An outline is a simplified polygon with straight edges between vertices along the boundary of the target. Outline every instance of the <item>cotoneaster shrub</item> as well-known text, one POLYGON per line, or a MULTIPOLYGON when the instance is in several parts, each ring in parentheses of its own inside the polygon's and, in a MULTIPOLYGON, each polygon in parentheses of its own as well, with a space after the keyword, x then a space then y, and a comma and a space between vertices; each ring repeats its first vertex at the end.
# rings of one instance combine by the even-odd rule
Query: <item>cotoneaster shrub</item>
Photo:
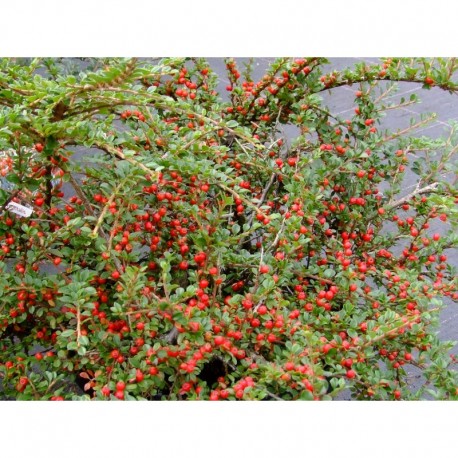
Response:
POLYGON ((458 300, 456 272, 448 261, 457 245, 456 133, 439 140, 409 136, 422 120, 402 132, 387 132, 380 127, 381 119, 397 105, 389 99, 396 80, 440 88, 456 97, 457 62, 453 59, 385 59, 378 65, 359 64, 344 71, 324 72, 325 58, 276 59, 260 81, 252 81, 249 67, 242 73, 233 60, 227 60, 229 103, 216 92, 217 77, 204 59, 94 59, 84 72, 73 71, 62 60, 0 61, 0 138, 2 187, 0 193, 0 373, 3 396, 18 399, 244 399, 331 399, 348 387, 354 399, 422 399, 426 394, 441 399, 457 399, 458 383, 450 344, 437 339, 438 319, 443 299, 458 300), (345 120, 324 106, 320 94, 346 84, 354 89, 354 113, 345 120), (410 388, 407 370, 415 366, 425 379, 419 390, 410 388), (417 187, 403 193, 402 180, 406 173, 416 173, 417 187), (296 126, 297 136, 287 139, 282 132, 282 125, 296 126), (440 235, 429 230, 432 220, 443 225, 440 235))

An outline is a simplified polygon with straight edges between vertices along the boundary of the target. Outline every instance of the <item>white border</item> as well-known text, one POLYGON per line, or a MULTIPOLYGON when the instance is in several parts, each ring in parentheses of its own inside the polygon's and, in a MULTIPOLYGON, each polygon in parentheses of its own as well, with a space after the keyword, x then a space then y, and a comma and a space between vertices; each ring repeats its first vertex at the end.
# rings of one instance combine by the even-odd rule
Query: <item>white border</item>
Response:
POLYGON ((7 56, 137 56, 243 56, 317 55, 329 57, 342 57, 367 55, 418 56, 452 56, 456 54, 456 17, 453 13, 452 2, 444 0, 344 0, 274 0, 228 0, 219 2, 214 0, 138 0, 131 2, 120 0, 15 0, 1 3, 0 56, 7 56))
POLYGON ((289 457, 344 458, 430 457, 456 458, 455 430, 458 402, 341 402, 147 402, 72 402, 6 402, 2 404, 1 426, 2 448, 14 453, 4 455, 40 458, 93 456, 114 458, 158 456, 196 458, 216 457, 221 458, 248 457, 277 458, 289 457))

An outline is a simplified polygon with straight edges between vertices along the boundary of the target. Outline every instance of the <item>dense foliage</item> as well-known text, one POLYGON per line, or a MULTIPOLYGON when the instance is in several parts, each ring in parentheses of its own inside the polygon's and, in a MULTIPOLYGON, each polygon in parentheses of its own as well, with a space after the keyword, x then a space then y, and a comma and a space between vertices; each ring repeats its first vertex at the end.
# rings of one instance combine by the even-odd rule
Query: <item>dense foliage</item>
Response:
POLYGON ((325 58, 277 59, 259 82, 252 80, 249 64, 242 72, 234 60, 227 59, 229 102, 216 92, 218 78, 204 59, 84 59, 85 71, 69 66, 67 60, 37 59, 26 61, 3 59, 0 63, 0 312, 0 377, 4 396, 20 399, 331 399, 347 387, 355 399, 419 399, 428 394, 441 399, 457 399, 458 381, 450 344, 437 339, 438 319, 443 299, 458 301, 457 275, 448 260, 457 244, 456 134, 437 140, 410 135, 429 118, 414 121, 410 130, 385 132, 379 123, 389 110, 417 102, 415 98, 392 102, 397 80, 438 87, 456 96, 458 64, 454 59, 384 59, 377 65, 358 64, 346 70, 328 72, 325 58), (353 87, 355 110, 347 120, 329 111, 319 95, 341 86, 353 87), (419 389, 409 388, 408 369, 416 366, 425 380, 419 389), (401 188, 406 173, 415 174, 417 186, 406 192, 401 188), (428 229, 432 219, 444 226, 438 234, 428 229), (296 129, 294 138, 284 136, 283 126, 296 129))

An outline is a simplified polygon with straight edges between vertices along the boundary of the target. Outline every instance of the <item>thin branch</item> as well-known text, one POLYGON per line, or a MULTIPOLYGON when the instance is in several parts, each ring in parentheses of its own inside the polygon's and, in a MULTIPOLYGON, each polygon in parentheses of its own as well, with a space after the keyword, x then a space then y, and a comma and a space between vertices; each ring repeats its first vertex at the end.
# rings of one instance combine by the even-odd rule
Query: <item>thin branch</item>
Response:
POLYGON ((151 176, 159 177, 159 172, 150 169, 143 164, 130 157, 125 156, 121 150, 117 149, 110 145, 97 141, 94 144, 95 146, 104 151, 119 158, 127 161, 133 165, 139 168, 151 176))
POLYGON ((261 245, 261 249, 259 266, 257 266, 257 271, 255 279, 254 286, 252 293, 252 294, 256 294, 257 291, 259 287, 259 282, 261 267, 263 265, 264 251, 263 245, 261 245))
MULTIPOLYGON (((368 340, 361 345, 356 346, 360 348, 365 348, 374 344, 374 343, 384 339, 389 336, 394 334, 401 329, 404 328, 419 318, 419 315, 414 315, 412 318, 393 328, 392 328, 384 333, 373 338, 368 340)), ((427 313, 435 312, 441 310, 438 308, 435 308, 424 311, 421 316, 427 313)))
POLYGON ((282 401, 284 400, 267 390, 264 391, 268 394, 268 396, 278 401, 282 401))
POLYGON ((269 245, 268 251, 269 251, 276 246, 279 240, 281 234, 284 228, 286 217, 284 217, 282 221, 281 225, 278 231, 274 240, 270 246, 269 245))
POLYGON ((427 194, 432 192, 436 190, 439 186, 439 183, 433 183, 430 185, 426 186, 426 187, 414 190, 413 192, 402 198, 392 203, 389 203, 387 206, 388 209, 392 209, 404 204, 408 202, 414 197, 417 195, 427 194))
POLYGON ((303 277, 310 278, 321 282, 327 284, 331 285, 335 285, 335 283, 328 279, 326 279, 313 275, 305 273, 305 274, 300 273, 303 277))
POLYGON ((121 188, 124 184, 126 180, 122 180, 115 189, 110 197, 104 207, 92 232, 92 235, 95 236, 99 231, 103 222, 103 220, 110 206, 114 200, 117 196, 121 188))
POLYGON ((422 120, 406 128, 380 140, 377 145, 380 145, 392 140, 393 140, 404 135, 409 132, 428 123, 437 117, 435 114, 424 120, 422 120))
MULTIPOLYGON (((258 208, 261 207, 264 202, 269 191, 274 182, 276 177, 276 173, 272 173, 270 179, 264 188, 261 196, 258 203, 258 208)), ((252 223, 254 218, 254 213, 252 213, 249 218, 248 220, 248 224, 250 227, 252 223)))
POLYGON ((409 101, 402 103, 386 106, 381 108, 376 111, 380 113, 382 112, 392 110, 406 107, 411 105, 417 103, 414 99, 413 101, 409 101))
POLYGON ((77 334, 77 344, 78 348, 80 347, 81 329, 81 315, 80 306, 78 303, 77 308, 77 312, 76 316, 77 324, 76 330, 77 334))
MULTIPOLYGON (((90 203, 87 198, 85 194, 71 173, 68 172, 69 180, 78 196, 82 200, 87 214, 95 218, 95 214, 90 203)), ((108 245, 108 251, 110 252, 111 243, 112 241, 112 237, 109 238, 108 236, 101 226, 99 226, 98 231, 101 236, 105 239, 108 245)), ((114 256, 113 261, 117 270, 122 273, 122 265, 118 259, 114 256)), ((120 212, 118 212, 115 218, 119 217, 120 212)), ((116 222, 113 224, 116 225, 116 222)))
POLYGON ((175 343, 179 333, 178 329, 174 326, 171 330, 164 338, 169 344, 171 344, 175 343))
POLYGON ((266 217, 266 215, 255 205, 252 202, 236 192, 229 187, 221 183, 215 183, 215 185, 228 192, 233 195, 236 199, 240 199, 243 202, 248 206, 256 211, 256 212, 264 217, 266 217))
MULTIPOLYGON (((382 77, 375 76, 371 76, 368 78, 364 76, 360 76, 356 78, 351 80, 347 79, 336 82, 317 91, 317 93, 343 86, 350 86, 358 83, 365 82, 369 83, 377 81, 383 81, 406 82, 420 84, 424 84, 424 81, 419 79, 414 79, 406 77, 401 77, 391 78, 387 75, 382 77)), ((440 88, 440 89, 449 91, 454 93, 458 92, 458 86, 451 82, 441 84, 436 84, 435 86, 440 88)))

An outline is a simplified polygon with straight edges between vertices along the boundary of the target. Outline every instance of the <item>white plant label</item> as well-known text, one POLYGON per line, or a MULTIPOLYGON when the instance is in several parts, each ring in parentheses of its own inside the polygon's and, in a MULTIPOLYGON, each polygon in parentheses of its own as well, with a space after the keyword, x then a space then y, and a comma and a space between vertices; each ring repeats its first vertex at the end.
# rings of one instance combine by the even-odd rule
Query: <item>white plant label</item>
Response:
POLYGON ((6 208, 10 211, 20 216, 27 217, 28 217, 33 213, 32 209, 16 203, 14 202, 9 202, 6 208))

